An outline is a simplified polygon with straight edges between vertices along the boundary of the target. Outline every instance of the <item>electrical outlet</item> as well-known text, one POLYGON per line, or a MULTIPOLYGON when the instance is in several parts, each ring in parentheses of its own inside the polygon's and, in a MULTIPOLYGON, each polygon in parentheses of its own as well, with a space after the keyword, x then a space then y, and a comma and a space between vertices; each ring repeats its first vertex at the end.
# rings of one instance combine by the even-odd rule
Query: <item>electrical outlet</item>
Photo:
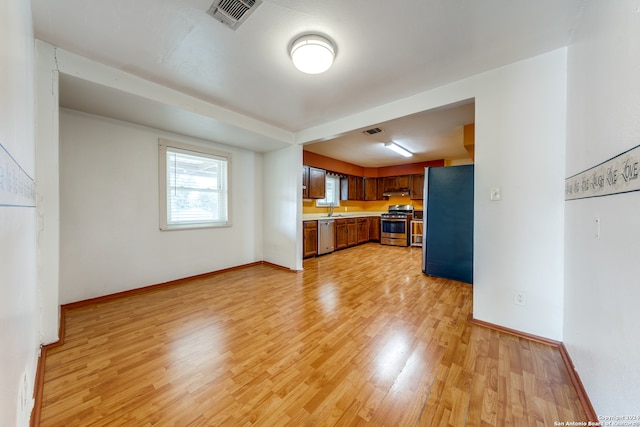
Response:
POLYGON ((526 305, 527 296, 526 292, 520 291, 515 291, 514 296, 514 304, 524 306, 526 305))

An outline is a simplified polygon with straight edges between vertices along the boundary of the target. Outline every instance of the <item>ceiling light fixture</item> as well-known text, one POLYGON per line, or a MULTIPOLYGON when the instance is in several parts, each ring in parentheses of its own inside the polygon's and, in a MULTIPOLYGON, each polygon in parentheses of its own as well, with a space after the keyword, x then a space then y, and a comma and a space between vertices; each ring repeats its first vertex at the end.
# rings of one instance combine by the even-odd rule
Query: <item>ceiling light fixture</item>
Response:
POLYGON ((308 74, 318 74, 327 71, 332 65, 335 58, 335 47, 333 43, 325 37, 318 35, 313 34, 300 37, 293 42, 291 46, 290 53, 291 58, 296 68, 301 71, 308 74))
POLYGON ((411 157, 413 154, 407 150, 402 147, 401 147, 393 142, 387 142, 383 145, 387 148, 405 157, 411 157))

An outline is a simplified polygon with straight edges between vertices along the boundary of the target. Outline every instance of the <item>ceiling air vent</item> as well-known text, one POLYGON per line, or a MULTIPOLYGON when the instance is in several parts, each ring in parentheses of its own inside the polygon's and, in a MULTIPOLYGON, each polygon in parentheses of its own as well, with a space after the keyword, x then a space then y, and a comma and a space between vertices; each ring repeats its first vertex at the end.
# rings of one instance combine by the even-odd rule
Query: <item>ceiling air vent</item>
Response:
POLYGON ((207 12, 211 16, 234 30, 247 19, 247 18, 263 0, 215 0, 207 12))
POLYGON ((381 133, 384 131, 380 128, 376 127, 374 128, 368 129, 362 132, 365 134, 368 135, 374 135, 380 133, 381 133))

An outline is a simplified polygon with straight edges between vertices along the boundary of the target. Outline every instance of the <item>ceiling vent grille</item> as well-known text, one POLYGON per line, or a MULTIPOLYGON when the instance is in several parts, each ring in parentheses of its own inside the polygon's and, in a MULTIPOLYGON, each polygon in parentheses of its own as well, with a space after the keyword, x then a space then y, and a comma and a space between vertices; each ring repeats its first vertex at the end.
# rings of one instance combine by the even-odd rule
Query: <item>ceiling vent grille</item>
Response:
POLYGON ((244 22, 248 17, 263 0, 215 0, 207 12, 211 16, 234 30, 244 22))
POLYGON ((384 132, 383 131, 381 128, 376 127, 374 128, 368 129, 363 131, 364 134, 369 135, 374 135, 380 133, 384 132))

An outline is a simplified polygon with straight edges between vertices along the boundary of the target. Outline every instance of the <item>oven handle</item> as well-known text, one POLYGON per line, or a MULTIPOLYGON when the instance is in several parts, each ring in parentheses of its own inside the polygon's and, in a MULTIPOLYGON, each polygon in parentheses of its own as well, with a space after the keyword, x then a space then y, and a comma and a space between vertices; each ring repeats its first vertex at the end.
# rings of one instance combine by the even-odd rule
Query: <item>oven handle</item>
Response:
POLYGON ((382 221, 389 222, 404 222, 408 221, 406 219, 396 218, 392 219, 382 218, 382 221))

